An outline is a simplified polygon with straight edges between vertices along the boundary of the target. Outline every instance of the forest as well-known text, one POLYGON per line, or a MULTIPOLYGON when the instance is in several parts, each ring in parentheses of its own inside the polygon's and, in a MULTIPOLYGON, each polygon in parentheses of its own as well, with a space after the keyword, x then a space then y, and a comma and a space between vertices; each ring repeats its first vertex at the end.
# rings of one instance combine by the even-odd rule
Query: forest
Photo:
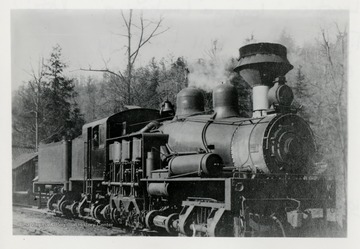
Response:
MULTIPOLYGON (((167 99, 176 104, 176 94, 185 87, 193 86, 202 88, 206 101, 206 107, 209 111, 212 105, 211 88, 207 83, 216 81, 219 85, 222 81, 230 82, 237 88, 239 95, 239 107, 243 116, 251 116, 251 88, 232 70, 237 62, 238 53, 231 58, 222 58, 222 39, 210 40, 204 57, 195 61, 182 57, 175 58, 170 56, 163 58, 153 57, 146 65, 138 66, 137 57, 150 40, 155 43, 166 30, 162 28, 162 19, 147 25, 145 19, 140 19, 137 31, 133 30, 134 21, 129 14, 122 17, 127 29, 124 39, 128 39, 126 56, 127 66, 116 71, 110 71, 104 61, 104 68, 78 68, 83 72, 90 71, 99 73, 97 77, 83 75, 73 79, 64 72, 67 67, 66 58, 63 58, 61 45, 54 44, 53 50, 49 56, 40 60, 37 68, 32 70, 28 80, 14 92, 12 102, 12 145, 37 148, 40 143, 48 143, 58 141, 64 138, 72 139, 80 135, 83 123, 94 121, 135 106, 158 109, 163 101, 167 99), (140 32, 139 40, 133 40, 132 32, 140 32)), ((336 176, 339 213, 337 219, 342 226, 346 226, 346 203, 347 155, 347 104, 348 60, 348 36, 346 27, 339 27, 334 23, 336 33, 319 28, 319 38, 300 45, 293 40, 290 32, 284 30, 276 41, 288 48, 288 58, 294 69, 287 74, 287 83, 293 88, 295 99, 292 105, 298 110, 298 114, 308 121, 316 136, 317 148, 317 172, 336 176)), ((249 43, 259 42, 253 34, 247 39, 239 42, 239 47, 249 43)))

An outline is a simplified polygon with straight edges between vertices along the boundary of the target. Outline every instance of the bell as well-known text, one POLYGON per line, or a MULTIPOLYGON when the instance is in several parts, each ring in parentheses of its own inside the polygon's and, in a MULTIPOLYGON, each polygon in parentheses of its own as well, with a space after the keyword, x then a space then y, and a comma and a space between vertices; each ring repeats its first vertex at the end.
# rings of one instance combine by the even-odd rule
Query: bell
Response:
POLYGON ((161 116, 166 115, 174 115, 174 108, 172 104, 169 100, 165 100, 161 105, 160 114, 161 116))

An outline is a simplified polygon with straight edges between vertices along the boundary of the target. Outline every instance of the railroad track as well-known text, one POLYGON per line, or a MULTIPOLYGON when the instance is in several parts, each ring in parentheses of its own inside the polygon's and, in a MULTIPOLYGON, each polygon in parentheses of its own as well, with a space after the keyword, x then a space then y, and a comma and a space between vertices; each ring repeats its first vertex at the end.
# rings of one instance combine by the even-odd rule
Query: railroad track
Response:
POLYGON ((26 205, 14 205, 13 214, 13 234, 16 235, 78 235, 88 235, 95 236, 99 235, 104 236, 135 236, 139 234, 130 232, 118 227, 110 227, 103 224, 90 223, 81 219, 77 219, 58 217, 55 213, 47 211, 46 209, 41 209, 30 207, 26 205))
POLYGON ((25 204, 19 203, 13 203, 13 206, 16 207, 23 207, 32 208, 33 206, 25 204))
POLYGON ((26 234, 33 235, 58 235, 55 233, 53 233, 43 229, 35 228, 26 227, 15 224, 13 224, 13 228, 15 228, 19 230, 23 230, 26 231, 26 234))

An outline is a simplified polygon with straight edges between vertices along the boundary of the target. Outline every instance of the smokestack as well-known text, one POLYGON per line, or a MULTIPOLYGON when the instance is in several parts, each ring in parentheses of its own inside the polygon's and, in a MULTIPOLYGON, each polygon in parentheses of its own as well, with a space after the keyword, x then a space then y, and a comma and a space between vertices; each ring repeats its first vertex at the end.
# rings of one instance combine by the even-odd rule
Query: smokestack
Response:
POLYGON ((254 44, 251 44, 244 46, 239 49, 240 55, 239 62, 234 71, 239 73, 242 77, 253 89, 253 117, 257 117, 266 115, 266 111, 269 107, 268 93, 270 88, 274 87, 274 80, 279 77, 284 77, 286 73, 292 69, 293 67, 287 59, 287 49, 283 45, 271 43, 258 43, 254 44))

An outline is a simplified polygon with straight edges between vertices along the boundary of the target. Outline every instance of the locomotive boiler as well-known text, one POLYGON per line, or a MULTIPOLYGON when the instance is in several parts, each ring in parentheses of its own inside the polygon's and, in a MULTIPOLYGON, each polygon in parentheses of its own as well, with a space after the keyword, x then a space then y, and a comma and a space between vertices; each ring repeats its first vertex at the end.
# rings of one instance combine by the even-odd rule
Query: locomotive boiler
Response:
POLYGON ((285 74, 294 67, 287 60, 286 48, 280 44, 258 43, 241 47, 239 62, 235 69, 252 88, 253 114, 251 118, 239 116, 237 90, 230 84, 221 84, 213 90, 213 111, 205 111, 202 90, 187 87, 178 93, 175 113, 167 100, 161 110, 137 109, 118 113, 108 118, 85 125, 78 150, 73 147, 71 171, 69 175, 70 186, 63 191, 55 193, 48 201, 48 207, 56 213, 129 228, 142 233, 154 233, 158 235, 211 236, 304 236, 317 227, 317 223, 326 224, 327 209, 334 206, 334 182, 321 175, 313 175, 315 146, 314 136, 309 126, 296 112, 291 105, 294 97, 291 89, 286 83, 285 74), (314 210, 320 210, 322 215, 315 218, 314 210))

